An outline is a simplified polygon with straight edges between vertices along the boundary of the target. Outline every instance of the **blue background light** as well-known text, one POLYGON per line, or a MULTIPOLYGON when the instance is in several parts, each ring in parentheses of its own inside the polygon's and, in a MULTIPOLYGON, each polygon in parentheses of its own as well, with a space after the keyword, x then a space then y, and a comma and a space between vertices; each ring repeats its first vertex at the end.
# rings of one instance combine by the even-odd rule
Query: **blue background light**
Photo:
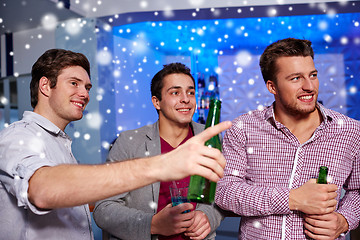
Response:
MULTIPOLYGON (((222 14, 217 15, 207 8, 208 20, 202 13, 202 19, 178 20, 182 16, 186 15, 184 11, 174 11, 173 20, 159 19, 152 12, 152 19, 113 27, 114 47, 115 69, 122 73, 115 82, 116 101, 122 113, 117 115, 118 131, 136 128, 157 121, 157 115, 150 101, 150 82, 155 73, 161 69, 163 64, 176 61, 182 62, 191 68, 195 79, 200 72, 207 78, 212 74, 216 74, 219 79, 220 97, 223 101, 222 120, 231 120, 241 114, 254 109, 271 104, 274 98, 266 90, 258 65, 259 57, 267 45, 277 40, 289 37, 312 40, 316 66, 319 71, 320 87, 319 99, 328 107, 343 113, 353 118, 360 119, 359 96, 358 91, 359 87, 360 31, 359 21, 360 13, 337 13, 338 9, 327 6, 326 10, 319 11, 326 14, 296 15, 296 10, 302 14, 301 8, 311 8, 313 12, 322 9, 318 6, 301 5, 291 6, 283 5, 277 8, 273 7, 261 8, 265 16, 242 18, 215 18, 219 16, 224 17, 224 13, 229 12, 229 16, 247 12, 261 15, 256 7, 252 8, 234 8, 222 10, 222 14), (271 11, 279 13, 287 8, 287 13, 292 16, 268 16, 271 11)), ((196 113, 193 120, 197 119, 196 113)))

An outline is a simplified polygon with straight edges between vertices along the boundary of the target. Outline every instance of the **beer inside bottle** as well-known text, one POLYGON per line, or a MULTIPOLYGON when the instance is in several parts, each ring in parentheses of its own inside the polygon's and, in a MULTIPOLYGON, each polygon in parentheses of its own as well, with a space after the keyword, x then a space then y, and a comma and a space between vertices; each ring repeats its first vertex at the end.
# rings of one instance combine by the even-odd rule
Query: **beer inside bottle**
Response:
MULTIPOLYGON (((188 197, 189 201, 202 203, 206 203, 211 204, 214 200, 215 193, 216 187, 216 182, 213 182, 203 177, 197 175, 193 175, 190 179, 189 187, 188 192, 188 197)), ((212 99, 210 102, 210 106, 208 115, 205 126, 205 129, 209 127, 213 126, 219 123, 220 117, 221 101, 217 99, 212 99)), ((205 143, 206 146, 219 149, 221 151, 222 149, 220 139, 218 134, 207 141, 205 143)))
POLYGON ((321 166, 319 169, 319 173, 317 181, 318 184, 327 184, 327 180, 328 168, 325 166, 321 166))

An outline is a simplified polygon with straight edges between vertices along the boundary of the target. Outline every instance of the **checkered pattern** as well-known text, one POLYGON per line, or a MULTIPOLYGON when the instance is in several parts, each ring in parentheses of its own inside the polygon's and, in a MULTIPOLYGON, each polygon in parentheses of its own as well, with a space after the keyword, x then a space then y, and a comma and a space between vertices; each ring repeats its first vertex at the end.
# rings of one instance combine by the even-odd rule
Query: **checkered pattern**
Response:
POLYGON ((223 152, 227 162, 225 169, 225 175, 217 184, 216 202, 221 208, 232 211, 242 216, 240 227, 240 239, 262 239, 266 240, 273 239, 307 239, 304 233, 302 213, 297 211, 291 211, 288 207, 288 200, 290 189, 299 187, 312 178, 317 178, 319 166, 328 166, 329 170, 328 176, 332 178, 332 182, 347 190, 345 195, 340 202, 341 189, 339 190, 337 212, 341 213, 348 221, 350 229, 356 228, 360 218, 360 123, 337 112, 327 109, 319 105, 324 120, 311 137, 306 143, 300 144, 296 137, 283 125, 275 120, 273 116, 273 107, 268 107, 263 110, 257 110, 234 119, 232 128, 227 131, 224 137, 223 152))

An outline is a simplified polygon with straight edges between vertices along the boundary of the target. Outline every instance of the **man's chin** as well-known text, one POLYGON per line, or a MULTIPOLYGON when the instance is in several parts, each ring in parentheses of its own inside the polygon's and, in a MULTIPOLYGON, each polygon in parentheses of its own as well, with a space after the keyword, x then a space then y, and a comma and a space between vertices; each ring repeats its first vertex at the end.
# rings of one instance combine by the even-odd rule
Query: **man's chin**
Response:
POLYGON ((298 114, 305 115, 313 113, 316 109, 315 105, 314 107, 309 108, 305 108, 297 109, 297 111, 296 111, 298 114))
POLYGON ((188 125, 192 122, 192 118, 191 120, 182 120, 178 122, 180 125, 184 125, 184 126, 188 125))
POLYGON ((81 114, 74 116, 73 117, 71 121, 77 121, 82 119, 83 118, 83 114, 81 112, 81 114))

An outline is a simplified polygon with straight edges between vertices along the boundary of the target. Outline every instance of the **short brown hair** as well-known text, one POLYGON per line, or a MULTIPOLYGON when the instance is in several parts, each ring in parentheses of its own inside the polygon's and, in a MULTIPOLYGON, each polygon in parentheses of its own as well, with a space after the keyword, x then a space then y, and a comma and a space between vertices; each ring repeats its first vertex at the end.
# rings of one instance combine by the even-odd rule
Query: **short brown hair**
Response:
POLYGON ((79 66, 83 68, 87 72, 90 78, 90 64, 86 56, 81 53, 76 53, 68 50, 60 49, 50 49, 40 56, 32 67, 32 72, 31 70, 32 78, 30 85, 31 104, 34 109, 38 102, 39 80, 43 77, 47 77, 50 81, 50 87, 52 88, 56 87, 57 79, 63 69, 73 66, 79 66))
POLYGON ((265 84, 269 80, 276 81, 276 77, 278 70, 276 63, 277 59, 281 57, 300 56, 306 57, 307 56, 311 56, 314 60, 314 54, 313 50, 311 46, 312 45, 311 41, 291 38, 286 38, 273 43, 268 46, 264 51, 260 58, 260 63, 259 63, 265 84))
POLYGON ((151 92, 152 96, 156 96, 160 102, 162 98, 161 93, 161 91, 163 87, 163 79, 167 76, 171 74, 180 73, 187 75, 191 78, 195 86, 195 81, 193 77, 189 68, 183 64, 178 62, 175 63, 171 63, 163 66, 163 69, 156 73, 151 82, 151 92))

